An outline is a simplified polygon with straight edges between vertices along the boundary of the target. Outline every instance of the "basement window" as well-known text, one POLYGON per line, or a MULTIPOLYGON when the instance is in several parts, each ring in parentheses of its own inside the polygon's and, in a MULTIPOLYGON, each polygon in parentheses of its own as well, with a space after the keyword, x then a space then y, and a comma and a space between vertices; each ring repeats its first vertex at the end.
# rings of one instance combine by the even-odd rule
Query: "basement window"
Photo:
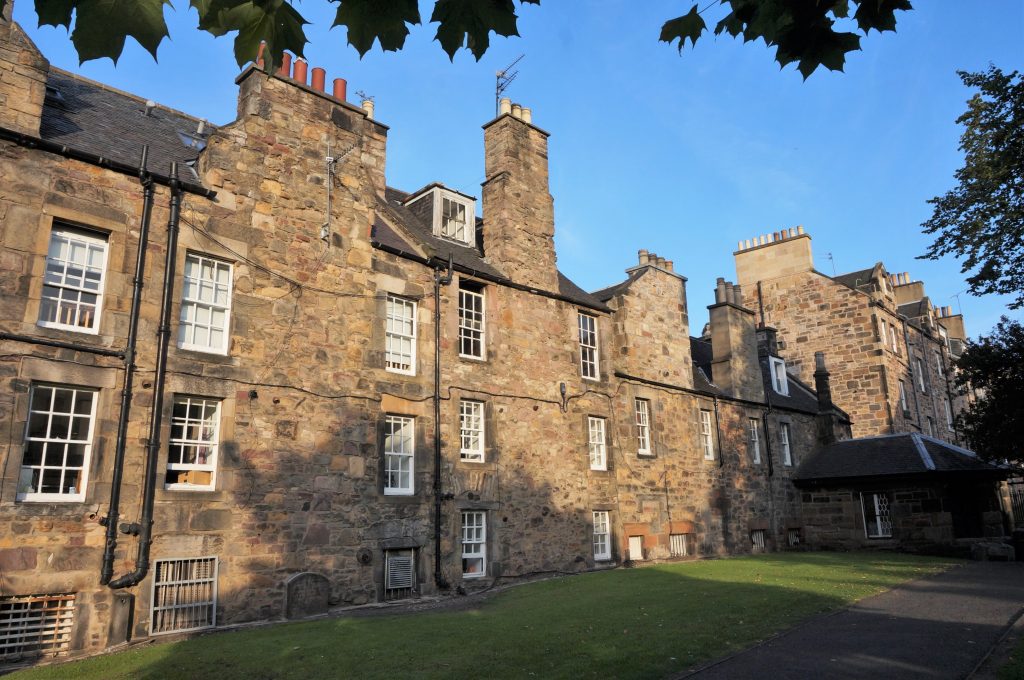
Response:
POLYGON ((670 555, 673 557, 683 557, 695 554, 695 544, 693 534, 683 533, 670 535, 670 555))
POLYGON ((385 555, 385 587, 384 594, 385 600, 396 600, 410 598, 416 591, 415 549, 404 549, 402 550, 386 550, 385 555))
POLYGON ((593 553, 595 561, 605 561, 611 559, 610 532, 609 511, 593 511, 593 535, 592 539, 593 547, 593 553))
POLYGON ((62 594, 22 596, 0 598, 0 662, 47 655, 59 655, 68 651, 74 620, 75 593, 62 594))
POLYGON ((216 557, 189 558, 156 560, 152 592, 150 632, 153 635, 197 630, 216 626, 217 585, 218 561, 216 557))
POLYGON ((755 553, 762 553, 766 552, 766 532, 762 529, 751 531, 750 535, 752 546, 752 551, 755 553))

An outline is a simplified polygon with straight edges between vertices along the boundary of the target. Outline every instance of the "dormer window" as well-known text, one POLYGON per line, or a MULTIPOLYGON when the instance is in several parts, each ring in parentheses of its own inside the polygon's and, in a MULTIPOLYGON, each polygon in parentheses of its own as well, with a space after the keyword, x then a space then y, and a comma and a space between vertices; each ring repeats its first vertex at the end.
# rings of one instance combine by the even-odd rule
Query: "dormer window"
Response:
POLYGON ((772 385, 775 392, 781 395, 788 396, 788 378, 784 360, 775 357, 771 357, 770 362, 772 385))
POLYGON ((475 199, 442 186, 435 184, 418 192, 405 202, 406 206, 422 220, 430 222, 433 235, 469 247, 476 247, 476 222, 475 199))

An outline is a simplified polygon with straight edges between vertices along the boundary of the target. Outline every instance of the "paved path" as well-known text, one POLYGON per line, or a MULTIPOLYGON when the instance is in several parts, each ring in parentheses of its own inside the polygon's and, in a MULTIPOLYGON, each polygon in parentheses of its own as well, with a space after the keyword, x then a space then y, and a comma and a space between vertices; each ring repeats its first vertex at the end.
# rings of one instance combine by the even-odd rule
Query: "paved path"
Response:
POLYGON ((1024 609, 1024 563, 972 562, 931 577, 907 583, 895 589, 863 600, 843 611, 816 619, 765 643, 732 656, 695 673, 681 675, 699 680, 760 678, 772 680, 820 678, 836 679, 863 678, 949 679, 967 677, 1024 609))

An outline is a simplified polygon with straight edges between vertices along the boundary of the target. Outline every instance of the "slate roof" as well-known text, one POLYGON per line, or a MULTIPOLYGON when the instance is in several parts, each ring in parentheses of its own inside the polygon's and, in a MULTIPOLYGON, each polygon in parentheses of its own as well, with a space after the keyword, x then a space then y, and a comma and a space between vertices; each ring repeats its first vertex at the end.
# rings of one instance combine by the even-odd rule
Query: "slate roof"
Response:
POLYGON ((898 313, 910 319, 912 319, 928 315, 928 302, 926 299, 923 299, 908 303, 898 306, 898 313))
POLYGON ((833 277, 833 280, 852 289, 856 290, 858 285, 863 285, 870 282, 875 266, 869 268, 840 275, 833 277))
POLYGON ((974 477, 1001 479, 1008 475, 1008 470, 980 460, 973 452, 919 433, 903 433, 841 441, 824 448, 804 459, 797 471, 793 481, 798 484, 810 485, 828 482, 849 482, 857 480, 877 480, 887 478, 914 478, 922 481, 952 474, 959 478, 974 477))
POLYGON ((621 282, 593 292, 592 291, 591 295, 602 302, 607 302, 619 294, 627 290, 632 283, 643 274, 645 270, 641 270, 635 274, 630 274, 628 279, 621 282))
MULTIPOLYGON (((481 275, 485 278, 497 281, 512 281, 506 274, 484 259, 479 249, 435 236, 431 225, 426 223, 403 204, 412 194, 387 186, 382 206, 389 219, 394 221, 399 229, 404 230, 428 258, 433 257, 446 261, 450 256, 454 265, 461 270, 481 275)), ((603 311, 609 311, 602 301, 580 288, 559 271, 558 276, 558 291, 552 291, 572 302, 586 307, 603 311)), ((384 220, 379 217, 373 226, 371 237, 377 243, 412 253, 416 250, 393 228, 384 220)))
POLYGON ((140 165, 143 145, 149 144, 150 150, 147 168, 155 173, 169 175, 171 161, 179 162, 179 179, 198 183, 198 176, 185 164, 197 158, 200 148, 188 144, 189 136, 196 137, 201 145, 214 127, 207 122, 204 135, 197 135, 200 119, 158 105, 147 117, 145 99, 115 89, 51 66, 47 82, 47 92, 42 113, 40 135, 42 139, 132 166, 140 165))

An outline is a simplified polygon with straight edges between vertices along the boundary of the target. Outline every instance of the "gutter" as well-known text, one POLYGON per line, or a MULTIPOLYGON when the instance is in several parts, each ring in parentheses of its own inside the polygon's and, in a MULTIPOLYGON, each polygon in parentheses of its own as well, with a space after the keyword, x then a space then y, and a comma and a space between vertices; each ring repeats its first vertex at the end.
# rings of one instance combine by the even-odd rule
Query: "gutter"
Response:
MULTIPOLYGON (((9 141, 26 148, 36 149, 111 170, 118 173, 136 177, 142 172, 145 172, 144 168, 136 167, 102 156, 73 148, 37 137, 23 134, 0 126, 0 140, 9 141)), ((161 185, 171 187, 173 182, 181 191, 211 199, 216 196, 216 192, 196 183, 182 181, 174 177, 156 174, 150 174, 152 181, 161 185)), ((173 163, 172 173, 176 173, 177 164, 173 163)))
POLYGON ((434 382, 433 399, 434 421, 434 461, 433 480, 434 502, 434 578, 436 586, 441 589, 449 588, 442 569, 442 502, 443 498, 442 475, 441 407, 441 370, 440 366, 441 356, 440 346, 441 336, 441 285, 448 286, 452 281, 452 267, 450 259, 446 273, 442 275, 442 267, 435 263, 434 274, 434 382))

